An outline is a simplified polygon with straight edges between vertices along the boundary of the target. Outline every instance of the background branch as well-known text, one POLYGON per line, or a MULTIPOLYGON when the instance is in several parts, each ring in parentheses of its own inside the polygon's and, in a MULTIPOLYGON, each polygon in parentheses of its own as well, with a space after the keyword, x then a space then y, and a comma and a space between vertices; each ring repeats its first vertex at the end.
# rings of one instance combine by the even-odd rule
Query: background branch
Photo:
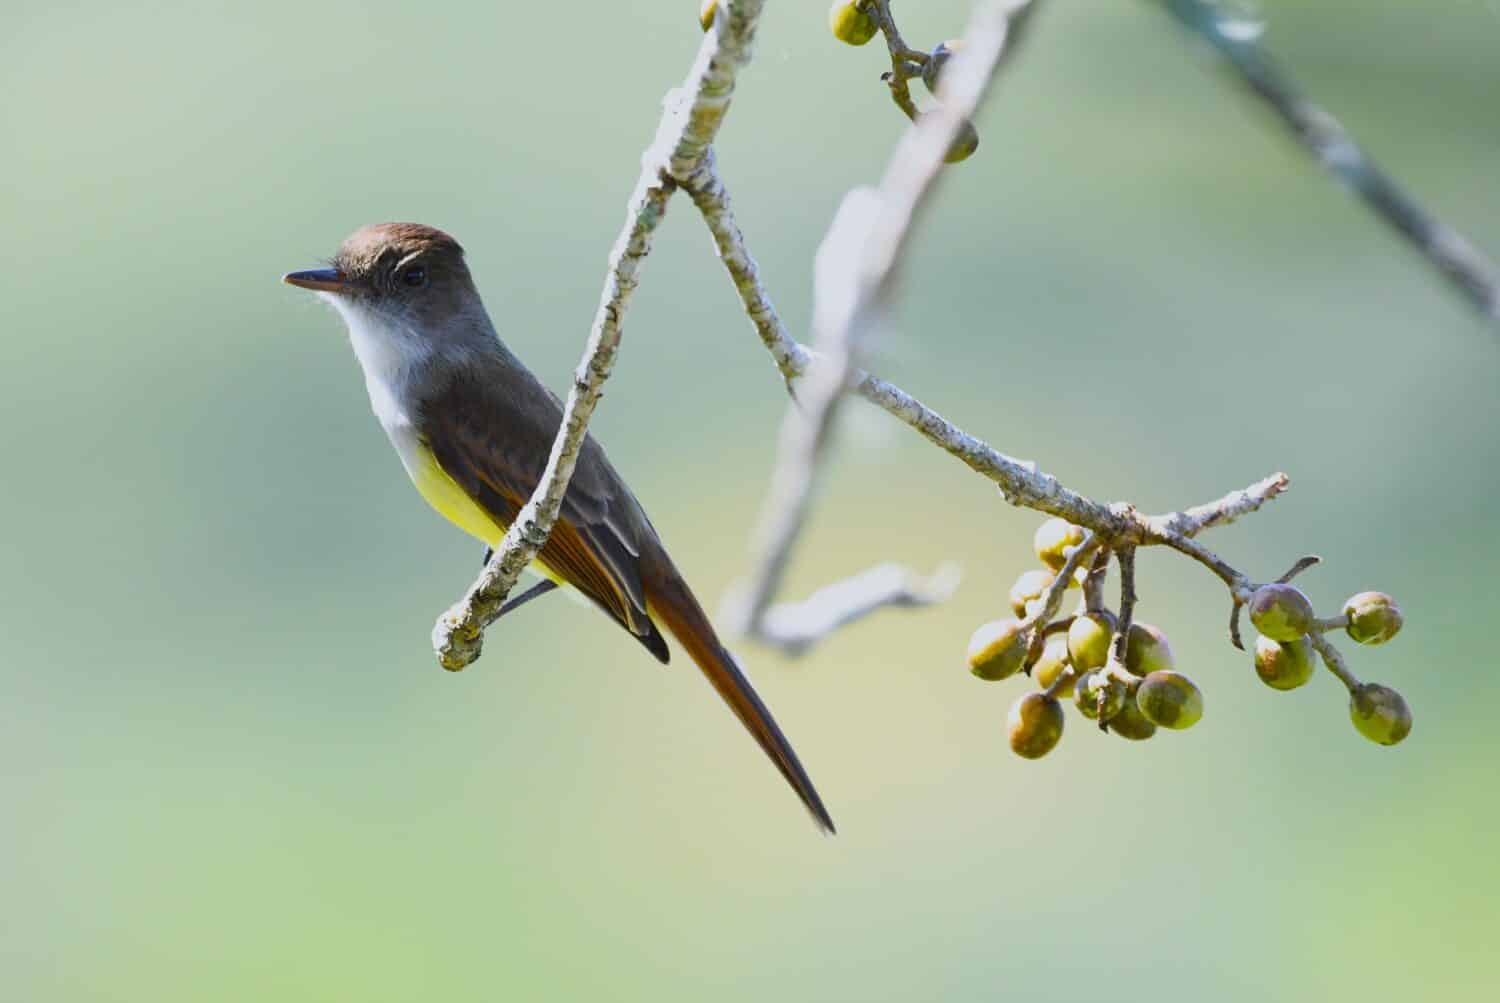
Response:
MULTIPOLYGON (((899 564, 885 563, 817 590, 804 601, 772 604, 764 615, 764 625, 757 639, 792 656, 800 655, 830 634, 884 608, 919 608, 944 601, 954 595, 961 578, 958 566, 951 562, 940 566, 930 577, 924 577, 899 564)), ((740 607, 732 594, 725 604, 730 612, 740 607)))
POLYGON ((1204 39, 1219 53, 1242 85, 1263 101, 1322 167, 1360 197, 1373 212, 1410 243, 1456 287, 1487 318, 1500 321, 1500 270, 1461 234, 1429 213, 1370 158, 1336 118, 1306 97, 1259 44, 1264 24, 1213 0, 1162 0, 1169 13, 1204 39))

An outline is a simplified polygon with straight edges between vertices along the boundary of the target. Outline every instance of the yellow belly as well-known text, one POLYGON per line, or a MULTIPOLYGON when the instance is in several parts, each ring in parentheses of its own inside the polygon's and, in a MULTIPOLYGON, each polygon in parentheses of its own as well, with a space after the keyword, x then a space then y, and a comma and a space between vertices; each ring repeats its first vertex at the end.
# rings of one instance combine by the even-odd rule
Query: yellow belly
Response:
MULTIPOLYGON (((491 547, 498 546, 508 527, 476 502, 443 470, 430 450, 423 446, 419 446, 402 458, 410 476, 419 493, 436 511, 458 527, 491 547)), ((549 569, 541 560, 536 560, 532 570, 559 584, 567 584, 564 580, 549 569)))

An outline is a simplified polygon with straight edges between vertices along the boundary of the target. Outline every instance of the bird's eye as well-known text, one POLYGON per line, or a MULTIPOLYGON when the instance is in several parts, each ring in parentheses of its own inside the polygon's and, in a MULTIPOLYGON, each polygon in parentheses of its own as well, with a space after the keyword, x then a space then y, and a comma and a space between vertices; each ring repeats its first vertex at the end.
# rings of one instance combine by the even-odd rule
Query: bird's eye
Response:
POLYGON ((418 288, 426 285, 428 280, 427 272, 421 265, 415 265, 404 270, 399 277, 401 282, 407 287, 418 288))

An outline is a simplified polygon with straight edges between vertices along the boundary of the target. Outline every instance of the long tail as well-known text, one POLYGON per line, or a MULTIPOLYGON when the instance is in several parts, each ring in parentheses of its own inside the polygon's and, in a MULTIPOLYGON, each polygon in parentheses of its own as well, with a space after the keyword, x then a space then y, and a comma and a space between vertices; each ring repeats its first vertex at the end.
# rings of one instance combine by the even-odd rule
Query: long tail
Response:
POLYGON ((685 582, 664 556, 656 573, 643 576, 649 608, 679 642, 792 787, 822 830, 832 835, 835 831, 834 823, 788 741, 738 665, 734 657, 720 642, 710 622, 685 582))

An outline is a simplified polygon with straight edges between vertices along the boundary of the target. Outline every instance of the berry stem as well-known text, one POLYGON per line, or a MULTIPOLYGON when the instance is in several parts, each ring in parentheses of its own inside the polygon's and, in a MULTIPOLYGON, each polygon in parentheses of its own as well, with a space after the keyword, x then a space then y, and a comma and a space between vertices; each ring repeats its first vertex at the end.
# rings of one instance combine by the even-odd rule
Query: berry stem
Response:
POLYGON ((1238 650, 1242 651, 1246 650, 1241 636, 1240 625, 1241 612, 1244 604, 1236 600, 1232 602, 1232 608, 1229 623, 1229 638, 1232 645, 1238 650))
POLYGON ((1344 684, 1351 694, 1361 685, 1360 681, 1349 669, 1340 652, 1324 637, 1318 633, 1312 633, 1309 637, 1311 643, 1322 659, 1327 668, 1344 684))
POLYGON ((1070 682, 1076 682, 1079 677, 1072 666, 1066 666, 1058 675, 1051 684, 1042 691, 1047 698, 1055 698, 1057 692, 1070 682))
POLYGON ((1108 666, 1110 673, 1127 684, 1131 678, 1125 667, 1129 633, 1133 622, 1134 607, 1138 599, 1135 584, 1135 551, 1133 547, 1121 547, 1115 556, 1120 569, 1120 606, 1115 632, 1111 640, 1111 651, 1108 666))
POLYGON ((1351 622, 1348 615, 1341 613, 1335 617, 1319 618, 1315 621, 1310 633, 1318 634, 1330 632, 1347 628, 1351 622))
POLYGON ((1323 559, 1316 555, 1308 555, 1300 559, 1286 572, 1274 581, 1279 584, 1287 584, 1304 571, 1320 563, 1323 559))
POLYGON ((1093 612, 1103 611, 1105 607, 1103 593, 1111 551, 1110 546, 1102 546, 1095 555, 1090 570, 1083 583, 1084 600, 1083 604, 1086 611, 1093 612))
POLYGON ((1040 656, 1044 642, 1044 630, 1034 629, 1039 625, 1045 625, 1051 622, 1058 612, 1069 583, 1078 569, 1097 546, 1097 535, 1087 530, 1082 541, 1069 550, 1064 565, 1057 572, 1044 597, 1042 608, 1023 621, 1023 628, 1031 632, 1027 663, 1031 664, 1040 656))
POLYGON ((928 60, 928 54, 911 48, 902 37, 890 7, 890 0, 868 0, 865 8, 874 19, 886 42, 892 65, 891 71, 883 76, 890 89, 893 102, 910 120, 915 121, 919 113, 910 91, 909 81, 921 75, 921 68, 928 60))

